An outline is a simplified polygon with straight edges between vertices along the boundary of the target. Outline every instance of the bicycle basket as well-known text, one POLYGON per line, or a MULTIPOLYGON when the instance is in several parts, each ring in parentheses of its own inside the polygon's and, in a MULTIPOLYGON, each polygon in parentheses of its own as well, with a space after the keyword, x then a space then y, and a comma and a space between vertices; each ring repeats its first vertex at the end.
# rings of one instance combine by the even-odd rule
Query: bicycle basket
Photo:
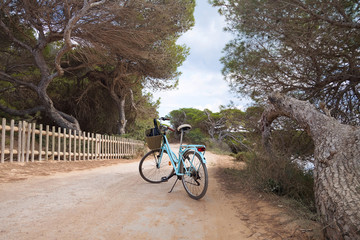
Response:
POLYGON ((163 136, 157 131, 158 130, 153 128, 145 131, 145 135, 146 135, 145 139, 148 146, 151 150, 157 149, 161 147, 162 140, 163 136))

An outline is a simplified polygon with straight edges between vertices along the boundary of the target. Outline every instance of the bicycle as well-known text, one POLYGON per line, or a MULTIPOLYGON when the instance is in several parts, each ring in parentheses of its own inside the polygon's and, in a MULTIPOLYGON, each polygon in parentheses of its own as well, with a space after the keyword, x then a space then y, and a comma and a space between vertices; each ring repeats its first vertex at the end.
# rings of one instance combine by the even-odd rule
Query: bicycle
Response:
MULTIPOLYGON (((154 119, 154 128, 147 130, 146 134, 146 138, 148 145, 151 150, 140 160, 139 167, 139 173, 144 180, 151 183, 160 183, 167 182, 172 176, 177 176, 177 178, 169 193, 171 193, 178 180, 181 180, 184 187, 188 195, 192 198, 198 200, 202 198, 206 193, 208 186, 208 174, 206 164, 206 160, 204 156, 206 148, 204 145, 182 145, 184 133, 191 129, 191 125, 187 124, 180 125, 177 129, 181 133, 180 138, 180 144, 178 156, 171 150, 166 134, 168 130, 175 132, 175 130, 161 123, 158 128, 157 119, 154 119)), ((166 121, 171 120, 168 118, 160 117, 159 121, 166 121)))

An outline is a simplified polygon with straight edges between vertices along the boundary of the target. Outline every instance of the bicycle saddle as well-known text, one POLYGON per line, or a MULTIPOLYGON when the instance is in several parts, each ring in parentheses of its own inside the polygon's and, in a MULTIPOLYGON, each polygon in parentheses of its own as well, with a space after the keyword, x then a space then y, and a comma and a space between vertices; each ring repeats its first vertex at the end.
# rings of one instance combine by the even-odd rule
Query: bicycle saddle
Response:
POLYGON ((192 128, 191 125, 187 124, 183 124, 181 125, 176 129, 180 132, 181 130, 185 131, 190 130, 192 128))

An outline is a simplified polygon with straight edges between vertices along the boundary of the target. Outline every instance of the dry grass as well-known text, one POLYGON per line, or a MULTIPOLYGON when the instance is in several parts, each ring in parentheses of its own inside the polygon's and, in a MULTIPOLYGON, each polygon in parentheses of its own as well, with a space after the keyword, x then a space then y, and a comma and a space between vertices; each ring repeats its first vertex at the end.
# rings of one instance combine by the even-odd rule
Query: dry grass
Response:
POLYGON ((238 167, 225 167, 217 171, 217 178, 221 179, 221 183, 226 192, 230 195, 239 194, 244 195, 247 197, 239 200, 238 204, 250 206, 247 208, 241 208, 241 212, 238 213, 242 219, 249 222, 249 225, 258 222, 262 224, 268 224, 269 229, 268 231, 274 234, 268 239, 290 239, 313 240, 319 240, 323 238, 321 225, 316 220, 316 214, 310 211, 305 206, 294 200, 286 197, 281 197, 274 194, 261 191, 248 182, 248 178, 244 174, 244 162, 237 162, 238 167), (289 231, 284 231, 285 228, 289 231))

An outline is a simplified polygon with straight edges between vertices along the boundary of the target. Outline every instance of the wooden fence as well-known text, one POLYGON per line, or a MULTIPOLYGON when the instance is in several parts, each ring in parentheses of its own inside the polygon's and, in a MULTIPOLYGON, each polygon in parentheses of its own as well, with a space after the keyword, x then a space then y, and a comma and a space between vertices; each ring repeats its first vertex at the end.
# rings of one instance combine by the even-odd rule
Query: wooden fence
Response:
POLYGON ((10 125, 7 125, 7 121, 4 117, 0 126, 1 134, 1 150, 0 162, 23 162, 49 160, 57 160, 70 161, 81 160, 112 159, 129 157, 135 154, 137 149, 144 146, 144 142, 136 140, 128 139, 112 136, 103 135, 76 131, 63 128, 50 128, 47 124, 44 129, 42 123, 37 127, 35 123, 29 123, 22 120, 16 124, 14 120, 10 120, 10 125))

